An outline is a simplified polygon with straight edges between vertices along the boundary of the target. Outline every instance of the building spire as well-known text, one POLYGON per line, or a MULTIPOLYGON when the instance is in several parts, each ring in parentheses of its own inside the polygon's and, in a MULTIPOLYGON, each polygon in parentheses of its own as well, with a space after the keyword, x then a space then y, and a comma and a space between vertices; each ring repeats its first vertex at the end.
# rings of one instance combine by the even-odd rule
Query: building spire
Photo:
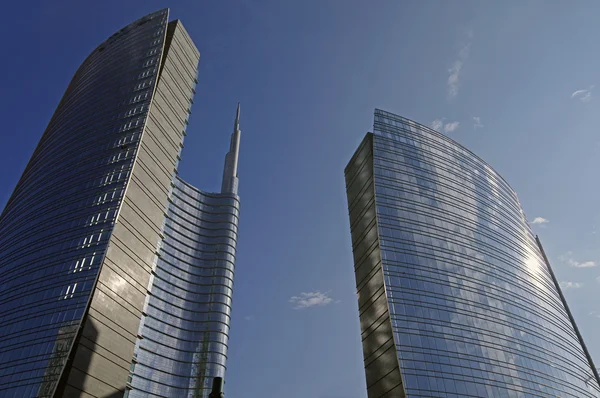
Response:
POLYGON ((240 111, 240 103, 238 103, 233 132, 231 136, 230 149, 225 158, 225 164, 224 168, 221 192, 224 193, 232 193, 237 194, 238 190, 238 176, 237 171, 239 154, 240 138, 241 131, 239 127, 240 111))

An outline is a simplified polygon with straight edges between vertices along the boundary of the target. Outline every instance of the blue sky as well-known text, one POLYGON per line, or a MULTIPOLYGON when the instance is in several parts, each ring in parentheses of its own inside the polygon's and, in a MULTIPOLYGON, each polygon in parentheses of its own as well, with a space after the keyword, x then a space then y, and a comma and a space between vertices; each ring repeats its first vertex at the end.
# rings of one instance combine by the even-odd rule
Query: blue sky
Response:
POLYGON ((3 92, 0 102, 3 124, 0 163, 0 207, 4 205, 77 67, 96 46, 121 27, 150 12, 169 6, 172 17, 181 19, 201 52, 199 83, 180 170, 185 179, 204 190, 218 190, 237 102, 242 102, 240 176, 242 212, 227 379, 227 397, 366 398, 343 172, 345 165, 372 124, 374 107, 381 108, 438 128, 485 159, 510 182, 540 237, 593 357, 600 367, 600 342, 597 338, 600 321, 600 235, 599 188, 600 148, 600 56, 597 50, 599 2, 574 2, 386 1, 370 2, 343 0, 179 2, 55 0, 4 4, 0 39, 5 56, 0 64, 3 92))

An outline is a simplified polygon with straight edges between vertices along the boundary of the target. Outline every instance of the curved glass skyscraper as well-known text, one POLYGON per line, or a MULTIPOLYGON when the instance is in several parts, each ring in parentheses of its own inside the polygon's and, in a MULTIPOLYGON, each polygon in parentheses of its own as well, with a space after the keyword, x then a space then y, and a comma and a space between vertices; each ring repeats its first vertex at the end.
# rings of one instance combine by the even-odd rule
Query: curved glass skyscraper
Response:
POLYGON ((223 376, 228 333, 238 213, 237 166, 239 143, 239 107, 230 152, 227 156, 222 194, 204 194, 180 180, 176 174, 195 88, 199 53, 180 21, 168 22, 168 9, 147 16, 119 30, 90 54, 75 74, 0 218, 0 397, 116 397, 140 391, 166 396, 205 396, 206 377, 223 376), (168 388, 178 388, 177 393, 170 394, 168 388))
POLYGON ((133 362, 129 397, 146 397, 155 395, 165 397, 209 397, 213 377, 224 377, 228 340, 239 212, 239 198, 237 194, 237 162, 240 138, 239 105, 231 141, 231 147, 226 159, 221 193, 204 193, 178 178, 173 181, 163 232, 163 237, 150 281, 133 362))
POLYGON ((388 112, 375 110, 374 133, 368 133, 345 170, 368 393, 368 397, 600 397, 599 378, 537 238, 532 233, 515 192, 489 165, 459 144, 429 128, 388 112))

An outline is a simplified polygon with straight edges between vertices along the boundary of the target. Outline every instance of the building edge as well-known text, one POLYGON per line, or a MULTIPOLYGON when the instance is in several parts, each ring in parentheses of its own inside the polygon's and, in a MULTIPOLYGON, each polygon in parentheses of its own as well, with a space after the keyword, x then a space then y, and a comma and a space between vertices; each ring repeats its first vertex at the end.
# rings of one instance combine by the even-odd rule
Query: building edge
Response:
POLYGON ((390 397, 401 398, 405 397, 405 393, 391 320, 384 278, 383 264, 379 242, 379 231, 375 201, 374 166, 373 161, 373 134, 368 132, 344 170, 353 250, 355 276, 358 299, 364 362, 368 396, 370 398, 390 397))
POLYGON ((559 283, 551 266, 542 245, 538 235, 535 235, 535 239, 544 260, 546 266, 550 274, 561 300, 565 308, 567 314, 573 326, 575 332, 591 368, 594 377, 600 387, 600 376, 581 334, 573 316, 570 310, 559 283))
POLYGON ((66 397, 80 391, 94 395, 110 393, 125 394, 128 364, 133 356, 136 335, 138 330, 145 296, 137 293, 151 274, 152 260, 160 239, 160 227, 167 201, 173 175, 177 173, 178 158, 183 147, 183 133, 189 117, 189 107, 197 72, 198 52, 195 62, 182 53, 181 45, 197 50, 191 41, 181 36, 188 36, 179 20, 167 20, 163 34, 163 49, 147 116, 145 120, 134 163, 112 232, 80 330, 80 344, 76 347, 72 366, 67 376, 64 393, 66 397), (182 76, 169 73, 180 68, 190 76, 184 81, 182 76), (87 364, 82 375, 78 363, 87 364), (81 342, 81 338, 87 336, 87 345, 81 342), (121 289, 114 289, 114 283, 118 283, 121 289))

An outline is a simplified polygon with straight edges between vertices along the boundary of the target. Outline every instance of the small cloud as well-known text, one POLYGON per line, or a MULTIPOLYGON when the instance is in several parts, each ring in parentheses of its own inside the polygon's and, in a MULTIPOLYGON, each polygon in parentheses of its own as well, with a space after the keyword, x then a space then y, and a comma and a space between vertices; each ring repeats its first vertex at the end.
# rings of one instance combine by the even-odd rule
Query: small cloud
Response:
POLYGON ((313 292, 303 292, 298 296, 292 296, 288 301, 294 305, 294 309, 302 309, 317 306, 325 306, 332 303, 333 299, 329 297, 328 292, 323 293, 319 291, 313 292))
POLYGON ((542 217, 537 217, 533 219, 535 220, 530 221, 532 222, 530 223, 535 225, 538 224, 542 225, 543 224, 549 223, 549 220, 542 217))
POLYGON ((572 99, 579 98, 581 102, 582 102, 586 103, 591 101, 592 97, 592 91, 594 87, 594 84, 587 89, 576 90, 576 91, 572 93, 571 97, 572 99))
POLYGON ((597 264, 593 261, 587 261, 582 263, 578 263, 575 265, 571 265, 575 267, 582 268, 595 267, 596 265, 597 264))
POLYGON ((250 315, 251 316, 246 316, 245 315, 244 320, 248 321, 252 321, 254 318, 254 317, 250 315))
POLYGON ((443 124, 443 119, 437 119, 432 122, 431 123, 431 128, 434 130, 438 131, 442 128, 444 123, 443 124))
POLYGON ((577 289, 582 287, 583 285, 583 283, 573 282, 567 281, 563 281, 559 283, 560 287, 564 290, 569 289, 577 289))
POLYGON ((451 99, 457 96, 459 91, 459 81, 462 68, 467 59, 469 55, 470 49, 470 44, 467 44, 460 50, 458 58, 454 63, 452 67, 448 70, 449 76, 447 81, 448 89, 448 97, 451 99))
POLYGON ((457 121, 447 123, 443 123, 446 118, 440 118, 433 121, 432 121, 430 125, 432 129, 437 131, 446 133, 455 131, 458 127, 460 123, 457 121))
POLYGON ((452 66, 448 71, 449 75, 447 81, 448 91, 448 95, 449 99, 455 98, 458 94, 460 83, 460 79, 461 71, 463 67, 469 56, 471 44, 471 42, 473 35, 470 30, 467 35, 469 41, 465 44, 463 44, 459 52, 457 59, 452 66))
POLYGON ((600 318, 600 312, 596 311, 593 311, 589 313, 589 315, 594 316, 600 318))
POLYGON ((341 300, 336 300, 335 299, 334 304, 338 304, 342 302, 341 300))
POLYGON ((484 127, 482 123, 481 122, 481 118, 479 117, 472 117, 474 124, 474 129, 480 128, 484 127))
POLYGON ((457 121, 453 122, 444 124, 444 132, 446 133, 450 132, 454 132, 458 127, 460 123, 457 121))
POLYGON ((580 262, 573 259, 572 254, 574 254, 570 251, 561 256, 560 255, 560 260, 572 267, 579 268, 589 268, 597 266, 597 265, 594 261, 590 261, 580 262))

